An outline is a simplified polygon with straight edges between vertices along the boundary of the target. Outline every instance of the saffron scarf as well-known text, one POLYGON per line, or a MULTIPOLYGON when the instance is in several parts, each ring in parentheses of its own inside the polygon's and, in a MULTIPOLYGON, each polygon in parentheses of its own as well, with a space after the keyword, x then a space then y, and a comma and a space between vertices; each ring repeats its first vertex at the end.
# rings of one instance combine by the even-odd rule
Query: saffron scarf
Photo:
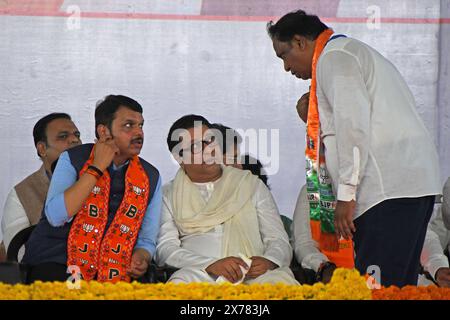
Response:
POLYGON ((319 242, 320 249, 334 252, 339 250, 339 245, 334 226, 334 212, 336 205, 336 200, 332 190, 332 184, 326 169, 323 144, 320 138, 320 124, 317 95, 317 80, 316 75, 317 63, 322 52, 333 33, 333 29, 327 29, 320 34, 316 40, 314 52, 312 60, 312 74, 306 131, 306 174, 308 198, 310 205, 310 209, 311 229, 313 238, 319 242))
POLYGON ((307 123, 306 146, 306 167, 307 189, 310 211, 310 219, 311 231, 313 239, 319 243, 320 250, 334 263, 339 267, 354 268, 354 250, 352 240, 338 239, 334 226, 336 202, 332 187, 332 181, 328 173, 325 160, 324 145, 320 138, 320 124, 317 95, 317 82, 316 73, 318 60, 323 50, 333 34, 333 29, 327 29, 319 35, 317 39, 312 61, 312 77, 309 102, 307 123))
MULTIPOLYGON (((110 191, 110 176, 106 169, 101 178, 97 180, 96 184, 80 210, 76 215, 69 234, 68 243, 68 266, 75 265, 79 267, 84 280, 92 280, 96 278, 99 282, 114 282, 123 281, 130 282, 130 278, 127 274, 127 270, 130 266, 133 250, 147 207, 150 190, 149 179, 136 155, 129 162, 125 178, 125 190, 123 199, 105 235, 105 230, 108 219, 108 211, 110 191)), ((80 177, 87 170, 88 166, 93 163, 95 145, 88 160, 80 171, 80 177)))

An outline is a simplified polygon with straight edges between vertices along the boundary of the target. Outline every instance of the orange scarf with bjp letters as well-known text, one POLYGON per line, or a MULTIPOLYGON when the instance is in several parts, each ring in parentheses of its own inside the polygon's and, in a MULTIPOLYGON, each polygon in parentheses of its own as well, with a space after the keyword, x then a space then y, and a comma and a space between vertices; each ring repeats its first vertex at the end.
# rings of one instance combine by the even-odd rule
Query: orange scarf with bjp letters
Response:
POLYGON ((312 60, 312 77, 306 129, 306 173, 308 198, 310 206, 310 219, 311 231, 313 239, 318 242, 321 250, 329 259, 339 267, 353 268, 354 264, 353 244, 351 240, 338 239, 334 227, 334 211, 336 207, 336 200, 332 188, 332 182, 327 170, 325 161, 324 146, 320 138, 320 122, 317 95, 317 84, 316 71, 319 58, 323 50, 331 37, 333 33, 333 29, 327 29, 320 34, 316 40, 314 52, 312 60))
MULTIPOLYGON (((91 280, 95 279, 100 282, 109 282, 114 283, 120 281, 130 282, 131 278, 127 275, 127 271, 130 266, 133 250, 147 207, 150 190, 149 179, 136 155, 129 162, 125 177, 125 191, 124 196, 111 224, 105 234, 108 217, 108 212, 110 189, 110 177, 107 169, 98 180, 79 212, 75 216, 73 224, 70 230, 67 247, 68 251, 68 266, 74 265, 79 267, 84 280, 91 280)), ((93 162, 95 145, 88 160, 80 171, 80 177, 93 162)))

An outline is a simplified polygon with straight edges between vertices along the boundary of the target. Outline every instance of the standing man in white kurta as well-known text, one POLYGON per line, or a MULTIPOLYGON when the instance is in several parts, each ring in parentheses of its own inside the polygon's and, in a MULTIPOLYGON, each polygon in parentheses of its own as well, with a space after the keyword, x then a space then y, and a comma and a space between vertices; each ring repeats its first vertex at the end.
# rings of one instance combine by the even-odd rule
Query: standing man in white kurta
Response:
POLYGON ((333 33, 318 17, 301 10, 284 15, 277 23, 268 23, 268 30, 276 55, 283 60, 285 70, 304 80, 312 79, 311 88, 315 87, 315 94, 311 94, 309 108, 315 104, 318 108, 320 131, 319 136, 325 150, 323 154, 337 201, 334 217, 335 234, 353 240, 355 245, 355 266, 362 273, 379 268, 382 285, 416 285, 418 276, 420 253, 423 245, 427 225, 433 209, 434 196, 441 193, 438 159, 434 143, 417 112, 414 98, 401 74, 386 58, 369 46, 357 40, 333 33))
POLYGON ((289 268, 292 257, 292 249, 275 203, 269 191, 259 178, 246 171, 219 164, 221 158, 220 149, 211 134, 211 125, 203 116, 189 115, 178 119, 170 129, 167 140, 169 149, 180 164, 180 168, 174 179, 163 188, 163 206, 156 258, 158 265, 179 268, 168 280, 175 283, 204 282, 215 282, 220 278, 234 283, 275 283, 298 284, 289 268), (247 263, 245 256, 251 259, 250 267, 247 263))

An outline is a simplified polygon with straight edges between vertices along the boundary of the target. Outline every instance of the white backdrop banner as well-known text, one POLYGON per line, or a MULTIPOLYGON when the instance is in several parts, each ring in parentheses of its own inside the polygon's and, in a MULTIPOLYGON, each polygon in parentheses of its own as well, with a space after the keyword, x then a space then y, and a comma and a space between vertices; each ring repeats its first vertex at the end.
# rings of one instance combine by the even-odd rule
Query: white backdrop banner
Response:
POLYGON ((406 79, 416 99, 418 109, 439 150, 443 180, 450 175, 450 110, 450 61, 450 0, 401 0, 397 1, 321 0, 300 1, 288 0, 185 0, 118 0, 43 1, 33 0, 10 1, 0 0, 0 145, 3 151, 1 159, 0 207, 13 186, 41 166, 33 144, 32 129, 38 119, 51 112, 68 112, 81 131, 83 142, 94 142, 94 109, 97 101, 109 94, 129 95, 143 105, 145 120, 145 142, 141 156, 160 169, 164 183, 170 181, 178 168, 166 146, 166 138, 170 125, 182 115, 194 113, 243 131, 248 139, 254 141, 247 150, 262 161, 270 174, 269 184, 282 214, 292 217, 297 195, 304 182, 304 125, 297 116, 295 106, 301 95, 308 90, 309 82, 301 81, 284 71, 281 60, 276 57, 265 28, 267 22, 299 7, 318 15, 337 32, 359 39, 374 47, 394 63, 406 79))

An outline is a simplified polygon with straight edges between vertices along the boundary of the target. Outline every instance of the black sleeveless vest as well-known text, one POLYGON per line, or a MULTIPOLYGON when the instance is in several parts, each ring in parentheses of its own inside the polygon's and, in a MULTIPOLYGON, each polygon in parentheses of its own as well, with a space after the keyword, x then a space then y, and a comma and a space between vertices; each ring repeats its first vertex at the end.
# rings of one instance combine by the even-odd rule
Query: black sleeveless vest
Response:
MULTIPOLYGON (((49 224, 43 208, 41 219, 32 233, 25 246, 25 253, 22 262, 33 266, 36 265, 50 262, 63 264, 67 264, 67 242, 71 226, 73 220, 60 227, 54 227, 49 224)), ((113 170, 111 165, 108 169, 111 178, 109 204, 108 221, 104 232, 106 232, 114 218, 116 212, 119 207, 124 195, 125 185, 125 175, 128 165, 126 165, 117 170, 113 170)), ((78 180, 78 174, 89 157, 94 144, 84 144, 67 150, 71 163, 76 171, 78 180)), ((147 206, 153 197, 159 178, 159 173, 157 169, 146 161, 141 158, 139 158, 142 165, 149 179, 150 187, 150 193, 147 206)))

